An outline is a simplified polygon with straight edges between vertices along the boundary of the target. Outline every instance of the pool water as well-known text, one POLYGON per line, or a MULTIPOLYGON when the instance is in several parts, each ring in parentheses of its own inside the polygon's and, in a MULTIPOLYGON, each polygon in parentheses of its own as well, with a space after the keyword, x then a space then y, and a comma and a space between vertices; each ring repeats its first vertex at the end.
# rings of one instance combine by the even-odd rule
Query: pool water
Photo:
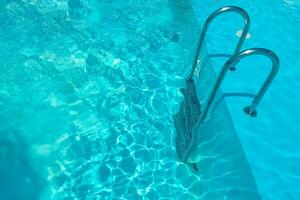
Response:
POLYGON ((0 191, 1 199, 21 200, 48 199, 171 199, 199 199, 201 195, 201 178, 178 160, 174 146, 174 128, 172 115, 177 111, 181 96, 178 89, 183 80, 181 74, 190 53, 195 23, 191 6, 179 1, 155 0, 134 0, 130 1, 94 0, 8 0, 0 2, 0 18, 2 22, 0 26, 0 161, 0 191))
MULTIPOLYGON (((258 115, 255 119, 247 117, 243 112, 243 108, 251 103, 251 99, 242 97, 226 97, 226 103, 234 123, 234 127, 244 149, 262 199, 300 199, 300 184, 300 150, 299 146, 300 140, 300 128, 298 124, 300 120, 300 108, 299 104, 300 96, 300 86, 299 82, 300 74, 300 1, 286 0, 243 1, 233 0, 215 1, 205 0, 203 1, 193 1, 194 9, 200 24, 213 11, 225 5, 234 5, 242 7, 249 13, 251 20, 250 33, 251 37, 247 39, 243 48, 261 47, 270 49, 277 53, 281 61, 279 73, 262 102, 258 108, 258 115)), ((267 59, 256 56, 242 60, 237 67, 237 71, 228 74, 222 86, 223 93, 230 93, 234 92, 256 94, 271 68, 271 64, 267 59)), ((218 18, 210 27, 206 41, 209 52, 216 53, 232 53, 238 39, 238 33, 242 28, 242 20, 238 15, 229 14, 218 18)), ((220 70, 225 59, 213 59, 213 63, 216 71, 220 70)))
MULTIPOLYGON (((250 2, 244 1, 140 0, 1 0, 0 5, 0 114, 0 199, 24 200, 47 199, 83 199, 130 199, 182 199, 186 200, 201 199, 215 200, 244 199, 299 199, 299 147, 299 127, 295 126, 299 120, 297 101, 299 100, 299 85, 296 80, 299 76, 299 37, 297 30, 299 15, 299 2, 272 0, 250 2), (280 73, 259 109, 259 116, 253 120, 243 116, 241 109, 250 99, 227 98, 216 105, 209 122, 200 138, 204 143, 200 156, 199 172, 195 172, 177 158, 175 147, 175 132, 173 116, 179 109, 179 105, 183 98, 178 89, 184 85, 184 78, 191 64, 193 52, 203 20, 215 9, 230 4, 241 6, 248 11, 252 19, 251 36, 244 47, 267 47, 278 53, 282 62, 280 73)), ((207 45, 209 51, 222 51, 231 50, 237 37, 239 19, 224 16, 226 20, 219 20, 211 27, 207 45)), ((222 91, 255 92, 267 69, 261 66, 251 72, 242 66, 223 84, 222 91), (244 84, 232 84, 233 80, 243 80, 244 84)), ((216 74, 210 70, 213 66, 217 71, 224 60, 212 60, 206 69, 205 77, 195 77, 202 105, 216 74)), ((253 63, 266 65, 266 60, 257 58, 239 65, 253 63)))

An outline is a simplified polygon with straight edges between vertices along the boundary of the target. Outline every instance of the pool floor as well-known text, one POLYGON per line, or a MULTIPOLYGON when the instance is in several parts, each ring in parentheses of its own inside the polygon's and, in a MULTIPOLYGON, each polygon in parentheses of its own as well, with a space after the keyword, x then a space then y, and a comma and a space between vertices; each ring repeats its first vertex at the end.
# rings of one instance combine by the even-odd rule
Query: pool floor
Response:
POLYGON ((201 178, 177 160, 174 144, 174 130, 172 114, 176 112, 181 97, 178 89, 182 79, 180 75, 188 50, 182 47, 187 37, 186 28, 193 24, 189 16, 189 6, 164 0, 138 1, 117 1, 75 0, 11 1, 0 2, 0 17, 2 21, 0 28, 0 85, 0 136, 0 195, 5 199, 102 199, 197 199, 201 196, 201 178), (182 13, 185 17, 178 20, 182 13))

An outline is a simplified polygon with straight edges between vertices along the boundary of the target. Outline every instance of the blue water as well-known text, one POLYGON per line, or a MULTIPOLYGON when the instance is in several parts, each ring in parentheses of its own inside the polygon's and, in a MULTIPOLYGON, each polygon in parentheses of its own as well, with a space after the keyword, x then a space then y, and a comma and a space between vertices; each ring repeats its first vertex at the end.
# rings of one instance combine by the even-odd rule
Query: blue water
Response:
POLYGON ((178 89, 183 79, 181 72, 190 52, 195 19, 190 5, 166 0, 101 1, 93 0, 5 0, 0 2, 0 133, 0 198, 4 200, 67 199, 171 199, 199 199, 202 194, 201 178, 178 160, 174 146, 174 128, 172 115, 178 110, 178 104, 182 98, 178 89))
MULTIPOLYGON (((251 18, 250 38, 245 43, 244 48, 262 47, 271 49, 278 54, 281 62, 279 74, 270 88, 258 109, 258 117, 250 118, 244 115, 243 108, 251 103, 251 99, 242 97, 227 97, 226 102, 237 133, 245 152, 257 184, 258 189, 263 199, 300 199, 300 169, 299 165, 300 161, 300 129, 298 125, 300 120, 300 108, 299 104, 300 98, 300 86, 299 82, 300 74, 300 5, 299 1, 286 0, 240 1, 231 0, 217 1, 194 1, 194 9, 197 14, 199 23, 203 23, 208 14, 225 5, 235 5, 244 8, 249 14, 251 18)), ((228 74, 222 88, 223 93, 238 92, 256 94, 271 67, 271 63, 267 59, 257 56, 240 61, 236 72, 228 74)), ((242 29, 242 21, 238 15, 228 14, 217 19, 211 27, 207 39, 207 49, 212 53, 232 53, 238 38, 236 33, 242 29)), ((217 72, 220 69, 225 60, 216 59, 212 61, 217 72)))
MULTIPOLYGON (((299 76, 299 36, 296 28, 299 17, 299 4, 292 1, 257 1, 251 3, 244 1, 124 0, 1 0, 0 5, 0 195, 4 200, 67 199, 182 199, 186 200, 201 199, 250 199, 299 199, 299 172, 298 168, 299 156, 299 127, 294 126, 299 120, 297 101, 300 97, 297 91, 300 85, 296 81, 299 76), (252 17, 251 38, 246 42, 245 47, 261 46, 270 48, 278 53, 282 62, 280 73, 259 109, 259 116, 255 119, 246 118, 240 110, 250 99, 231 98, 221 102, 206 129, 212 132, 201 135, 206 142, 201 154, 202 158, 197 173, 178 160, 175 149, 175 131, 172 117, 178 110, 182 97, 178 88, 184 86, 184 74, 190 66, 192 51, 203 21, 210 12, 226 4, 235 4, 244 7, 252 17)), ((221 32, 212 26, 207 45, 209 51, 231 50, 236 38, 238 18, 228 18, 215 23, 221 32)), ((226 87, 254 93, 258 86, 250 77, 261 80, 264 76, 259 67, 251 73, 244 66, 230 76, 246 83, 231 85, 229 78, 222 89, 228 91, 226 87)), ((213 75, 210 71, 198 84, 199 98, 203 104, 213 75)), ((218 63, 223 61, 217 60, 211 63, 219 70, 218 63)))

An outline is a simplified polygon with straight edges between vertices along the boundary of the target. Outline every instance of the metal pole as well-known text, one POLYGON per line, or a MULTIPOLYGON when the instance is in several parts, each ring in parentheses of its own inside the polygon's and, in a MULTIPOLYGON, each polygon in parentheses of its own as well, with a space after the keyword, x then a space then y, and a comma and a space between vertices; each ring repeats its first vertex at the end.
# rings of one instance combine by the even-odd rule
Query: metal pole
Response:
POLYGON ((246 11, 239 7, 233 6, 227 6, 217 10, 210 15, 205 22, 203 27, 201 33, 198 46, 197 47, 193 61, 192 68, 190 73, 187 78, 187 80, 191 80, 193 76, 195 70, 197 66, 198 61, 198 57, 200 56, 201 49, 202 49, 207 30, 211 22, 218 16, 224 13, 230 12, 234 12, 239 14, 243 17, 244 21, 244 26, 242 34, 240 38, 236 47, 233 55, 234 55, 239 52, 241 48, 249 30, 250 24, 250 20, 249 16, 246 11))

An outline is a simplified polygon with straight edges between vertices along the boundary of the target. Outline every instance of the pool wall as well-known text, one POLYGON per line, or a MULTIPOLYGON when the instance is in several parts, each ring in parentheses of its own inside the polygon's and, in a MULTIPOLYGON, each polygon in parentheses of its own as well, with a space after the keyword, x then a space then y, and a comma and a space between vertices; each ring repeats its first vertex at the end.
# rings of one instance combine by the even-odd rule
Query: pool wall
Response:
MULTIPOLYGON (((300 195, 299 184, 300 180, 299 159, 300 127, 296 124, 300 122, 299 92, 300 62, 299 58, 300 52, 299 27, 300 11, 300 3, 296 1, 273 0, 259 1, 250 1, 226 0, 222 1, 194 1, 194 10, 201 25, 209 14, 222 6, 233 5, 243 7, 249 14, 251 19, 250 38, 245 42, 243 49, 258 47, 267 48, 274 51, 279 57, 281 62, 279 73, 258 108, 258 115, 255 119, 247 117, 243 112, 243 108, 251 103, 251 98, 239 96, 227 96, 225 100, 236 131, 241 143, 256 181, 258 189, 263 199, 299 199, 300 195)), ((228 74, 222 85, 222 91, 226 93, 240 93, 248 95, 255 95, 271 68, 270 60, 257 56, 241 60, 236 71, 228 74)), ((218 18, 211 26, 207 38, 207 46, 210 53, 232 53, 238 39, 237 34, 242 28, 242 20, 233 14, 218 18)), ((212 61, 215 71, 219 71, 226 59, 214 59, 212 61)))

